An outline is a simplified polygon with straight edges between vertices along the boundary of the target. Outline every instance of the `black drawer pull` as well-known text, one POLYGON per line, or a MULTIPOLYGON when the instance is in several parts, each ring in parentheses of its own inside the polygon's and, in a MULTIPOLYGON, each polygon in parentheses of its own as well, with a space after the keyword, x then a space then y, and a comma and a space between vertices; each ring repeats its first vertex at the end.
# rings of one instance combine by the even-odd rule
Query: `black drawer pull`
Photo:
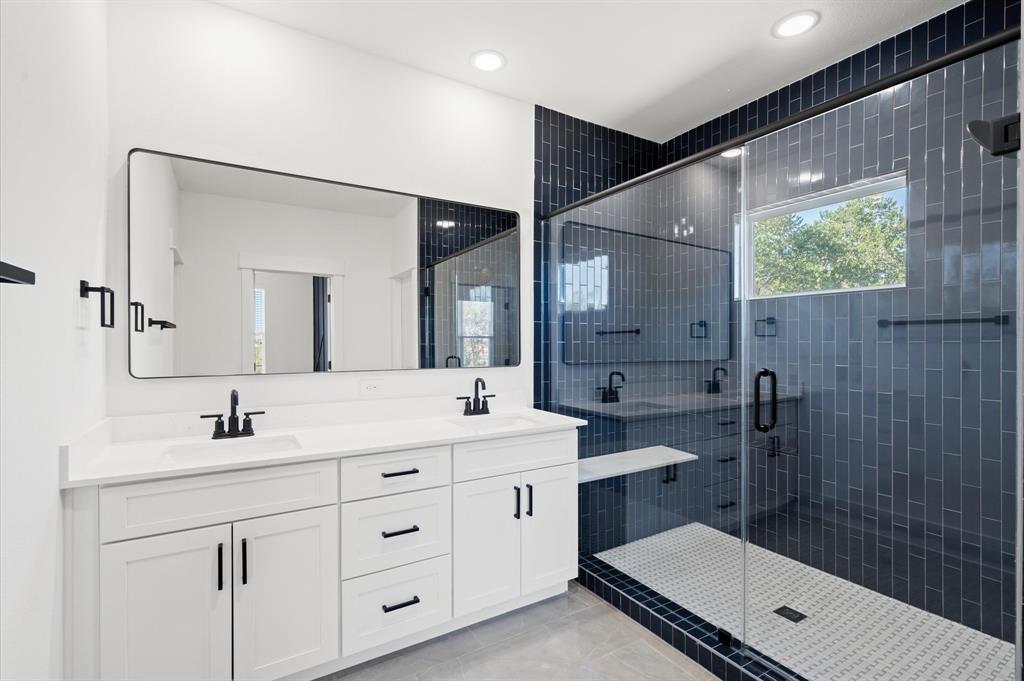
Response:
POLYGON ((241 541, 242 565, 242 585, 247 584, 248 577, 247 562, 248 564, 247 555, 247 542, 246 538, 242 538, 241 541))
POLYGON ((217 547, 218 557, 218 591, 223 591, 223 543, 218 543, 218 549, 217 547))
POLYGON ((391 532, 383 531, 382 530, 381 534, 383 538, 390 538, 412 533, 420 531, 420 529, 416 524, 411 527, 406 529, 391 532))
POLYGON ((382 605, 382 609, 384 613, 389 613, 404 608, 415 605, 421 602, 418 596, 414 596, 412 599, 395 605, 382 605))
POLYGON ((518 520, 521 518, 521 488, 518 486, 514 486, 515 494, 515 507, 514 518, 518 520))
POLYGON ((718 423, 719 426, 727 426, 736 424, 736 420, 720 420, 718 423))
POLYGON ((526 513, 527 516, 533 516, 533 484, 527 484, 528 498, 528 507, 526 513))
POLYGON ((729 456, 727 457, 721 457, 717 459, 718 464, 719 463, 728 463, 737 460, 737 456, 729 456))
POLYGON ((717 504, 717 508, 722 509, 730 508, 731 507, 736 505, 736 501, 728 501, 728 502, 717 504))
POLYGON ((382 478, 389 478, 401 476, 417 474, 420 472, 418 468, 413 468, 406 470, 402 471, 390 472, 382 472, 381 475, 382 478))

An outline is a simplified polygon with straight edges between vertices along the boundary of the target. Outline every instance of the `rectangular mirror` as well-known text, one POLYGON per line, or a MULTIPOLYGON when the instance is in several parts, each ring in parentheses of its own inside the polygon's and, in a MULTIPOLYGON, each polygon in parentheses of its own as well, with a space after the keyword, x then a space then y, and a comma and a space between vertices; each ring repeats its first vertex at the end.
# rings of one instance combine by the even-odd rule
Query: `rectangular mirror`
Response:
POLYGON ((138 378, 434 368, 513 366, 519 363, 520 232, 517 213, 145 150, 129 153, 129 358, 131 375, 138 378))

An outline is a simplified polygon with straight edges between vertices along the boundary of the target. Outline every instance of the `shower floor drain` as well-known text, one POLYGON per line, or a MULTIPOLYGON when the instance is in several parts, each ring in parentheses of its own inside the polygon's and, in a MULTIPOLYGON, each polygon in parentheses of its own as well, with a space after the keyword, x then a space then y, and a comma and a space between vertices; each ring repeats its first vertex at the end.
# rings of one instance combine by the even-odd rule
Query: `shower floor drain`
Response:
POLYGON ((799 622, 807 617, 806 615, 788 606, 783 606, 773 611, 773 612, 793 622, 799 622))

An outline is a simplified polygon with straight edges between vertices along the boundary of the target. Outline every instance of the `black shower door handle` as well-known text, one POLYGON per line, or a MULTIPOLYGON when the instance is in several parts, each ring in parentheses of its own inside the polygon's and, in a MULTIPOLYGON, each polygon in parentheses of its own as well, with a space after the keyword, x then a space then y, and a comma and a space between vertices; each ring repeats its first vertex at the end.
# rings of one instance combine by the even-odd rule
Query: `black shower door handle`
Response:
POLYGON ((777 376, 775 372, 763 367, 755 376, 754 389, 754 413, 755 427, 759 432, 766 433, 774 429, 777 423, 778 400, 777 399, 777 376), (761 380, 765 377, 769 377, 771 381, 770 394, 770 402, 771 418, 770 423, 766 424, 761 422, 761 380))

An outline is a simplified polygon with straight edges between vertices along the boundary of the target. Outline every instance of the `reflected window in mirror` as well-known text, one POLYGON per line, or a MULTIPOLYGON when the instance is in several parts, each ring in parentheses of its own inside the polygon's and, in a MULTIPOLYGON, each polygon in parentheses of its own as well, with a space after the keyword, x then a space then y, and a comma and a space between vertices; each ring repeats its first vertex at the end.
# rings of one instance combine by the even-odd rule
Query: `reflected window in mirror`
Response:
POLYGON ((499 366, 519 364, 520 233, 517 213, 150 151, 135 150, 129 154, 129 300, 144 303, 148 314, 176 322, 173 330, 128 331, 130 370, 135 378, 499 366), (489 311, 459 307, 462 301, 487 303, 489 311))

